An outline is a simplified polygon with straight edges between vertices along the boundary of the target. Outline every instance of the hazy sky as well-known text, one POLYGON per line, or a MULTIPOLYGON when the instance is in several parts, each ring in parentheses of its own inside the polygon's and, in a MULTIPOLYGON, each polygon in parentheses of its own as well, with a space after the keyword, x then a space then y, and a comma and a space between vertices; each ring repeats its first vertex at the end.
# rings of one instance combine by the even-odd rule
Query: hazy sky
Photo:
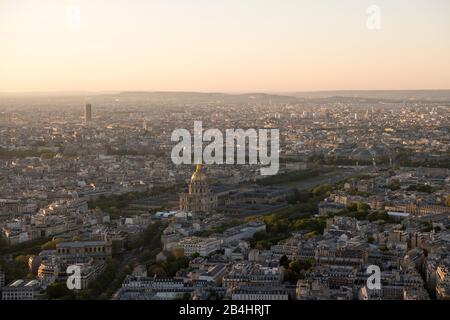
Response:
POLYGON ((357 89, 450 89, 450 1, 444 0, 222 0, 0 0, 0 92, 22 91, 115 90, 186 90, 209 91, 295 91, 357 89), (366 11, 370 5, 377 5, 381 10, 380 30, 369 29, 366 22, 369 16, 366 11))

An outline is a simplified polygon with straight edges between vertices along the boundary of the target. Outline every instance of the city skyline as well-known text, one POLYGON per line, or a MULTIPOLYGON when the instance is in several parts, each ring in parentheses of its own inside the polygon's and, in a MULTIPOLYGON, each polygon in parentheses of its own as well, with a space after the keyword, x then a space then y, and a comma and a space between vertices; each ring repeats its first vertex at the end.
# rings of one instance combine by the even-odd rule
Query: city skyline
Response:
MULTIPOLYGON (((69 310, 87 312, 73 304, 110 299, 107 310, 127 318, 137 305, 124 309, 124 303, 140 300, 145 310, 161 311, 167 316, 280 318, 280 310, 292 315, 310 306, 315 314, 329 308, 335 317, 341 304, 348 315, 349 301, 355 301, 351 314, 361 315, 369 309, 356 301, 450 301, 450 58, 450 0, 324 0, 311 2, 304 0, 133 0, 0 0, 0 306, 0 316, 9 305, 16 315, 19 301, 32 313, 49 310, 64 315, 69 310), (26 307, 27 300, 55 302, 26 307), (325 309, 319 306, 333 300, 342 302, 325 309), (62 301, 72 301, 66 309, 62 301)), ((424 302, 400 308, 403 315, 424 302)))

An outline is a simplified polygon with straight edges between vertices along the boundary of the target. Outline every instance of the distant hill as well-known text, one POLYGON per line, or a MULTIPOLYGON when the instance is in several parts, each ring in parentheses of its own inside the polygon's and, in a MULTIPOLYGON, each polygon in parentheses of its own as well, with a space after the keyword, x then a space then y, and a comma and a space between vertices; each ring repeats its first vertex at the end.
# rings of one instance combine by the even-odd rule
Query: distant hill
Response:
POLYGON ((324 103, 336 102, 347 103, 372 103, 385 102, 424 101, 448 103, 450 100, 450 90, 405 90, 393 91, 379 90, 377 91, 324 91, 308 92, 278 93, 263 93, 259 92, 251 93, 229 93, 211 92, 143 91, 130 91, 114 92, 110 91, 96 92, 77 91, 63 92, 48 92, 0 93, 1 98, 18 99, 33 99, 44 100, 51 99, 52 101, 72 99, 78 103, 86 101, 94 103, 106 101, 126 101, 136 103, 140 101, 145 102, 161 102, 183 104, 189 105, 197 103, 210 104, 233 103, 280 103, 293 104, 305 102, 324 103))
POLYGON ((326 91, 302 92, 288 93, 289 95, 304 98, 314 98, 312 99, 321 98, 344 97, 355 98, 380 99, 407 100, 450 100, 450 90, 398 90, 394 91, 386 90, 379 90, 353 91, 350 90, 346 91, 326 91))

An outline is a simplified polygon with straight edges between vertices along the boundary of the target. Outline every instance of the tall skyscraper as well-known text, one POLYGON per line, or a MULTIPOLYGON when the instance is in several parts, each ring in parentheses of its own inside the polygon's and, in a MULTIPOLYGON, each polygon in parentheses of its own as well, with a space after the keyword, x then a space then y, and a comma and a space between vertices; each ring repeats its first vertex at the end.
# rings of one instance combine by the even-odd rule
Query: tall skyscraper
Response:
POLYGON ((145 131, 149 131, 149 125, 147 119, 144 119, 143 122, 143 128, 145 131))
POLYGON ((86 104, 85 109, 85 122, 87 123, 92 121, 92 108, 91 104, 86 104))

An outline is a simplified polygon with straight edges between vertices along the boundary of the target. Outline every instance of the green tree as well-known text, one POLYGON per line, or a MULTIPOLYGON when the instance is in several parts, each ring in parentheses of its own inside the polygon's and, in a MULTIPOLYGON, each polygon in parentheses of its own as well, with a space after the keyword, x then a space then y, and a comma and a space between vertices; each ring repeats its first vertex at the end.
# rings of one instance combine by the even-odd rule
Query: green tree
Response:
POLYGON ((194 259, 200 257, 200 254, 197 252, 196 252, 192 254, 191 259, 194 259))
POLYGON ((0 233, 0 251, 7 248, 8 247, 8 243, 0 233))
POLYGON ((397 179, 395 179, 391 181, 388 185, 388 186, 392 191, 399 190, 401 186, 400 181, 397 179))
POLYGON ((41 248, 43 250, 55 250, 57 244, 62 242, 64 240, 59 238, 57 239, 51 240, 42 245, 41 248))
POLYGON ((357 211, 363 211, 368 212, 366 211, 370 210, 370 206, 368 204, 361 202, 360 201, 357 205, 357 211))
POLYGON ((310 269, 311 268, 313 264, 312 261, 308 260, 300 260, 299 259, 292 261, 289 265, 289 269, 299 274, 310 269))
POLYGON ((175 276, 178 271, 182 269, 187 268, 189 264, 189 259, 183 255, 177 254, 177 257, 171 253, 167 258, 166 261, 154 263, 149 268, 149 275, 166 276, 171 277, 175 276))
POLYGON ((56 282, 47 286, 46 292, 47 294, 47 298, 51 300, 62 299, 66 299, 64 300, 70 299, 74 299, 75 295, 73 291, 69 290, 65 282, 56 282))
POLYGON ((182 249, 178 248, 174 248, 171 253, 174 258, 176 259, 180 259, 184 258, 184 253, 182 249))
POLYGON ((167 275, 165 271, 161 266, 160 264, 155 264, 150 266, 148 271, 149 275, 153 276, 155 275, 158 277, 166 277, 167 275))
POLYGON ((324 184, 316 187, 312 190, 312 194, 315 196, 323 196, 325 195, 332 190, 332 187, 330 185, 324 184))
POLYGON ((284 270, 284 274, 283 275, 284 281, 288 282, 292 284, 296 284, 298 280, 302 278, 302 276, 298 273, 289 269, 285 269, 287 270, 284 270))
POLYGON ((286 268, 290 267, 289 266, 290 261, 286 255, 283 255, 280 259, 280 266, 282 266, 286 268))

